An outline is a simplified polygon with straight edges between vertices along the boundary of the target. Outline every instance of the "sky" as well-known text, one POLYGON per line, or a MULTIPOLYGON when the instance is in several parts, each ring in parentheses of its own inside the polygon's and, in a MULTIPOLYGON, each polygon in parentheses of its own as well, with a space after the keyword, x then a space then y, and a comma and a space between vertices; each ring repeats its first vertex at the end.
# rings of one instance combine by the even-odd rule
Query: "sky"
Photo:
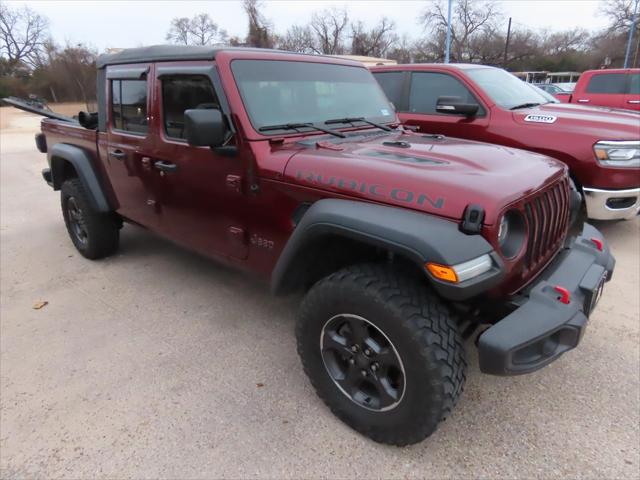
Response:
MULTIPOLYGON (((26 5, 50 19, 50 33, 58 43, 85 43, 103 52, 107 48, 124 48, 163 43, 172 18, 185 16, 190 17, 197 13, 206 12, 232 36, 245 37, 247 29, 247 22, 239 1, 230 0, 171 1, 167 0, 10 0, 2 2, 11 7, 26 5)), ((357 19, 368 25, 373 25, 384 15, 395 21, 398 33, 418 37, 422 34, 422 28, 417 22, 420 13, 429 4, 430 0, 354 0, 346 1, 324 0, 265 0, 263 12, 278 32, 284 33, 289 26, 296 24, 306 24, 314 11, 334 7, 346 7, 352 20, 357 19)), ((526 27, 536 30, 558 30, 580 27, 588 29, 600 29, 607 23, 598 12, 599 0, 502 0, 497 2, 505 16, 505 32, 507 27, 506 18, 513 17, 512 29, 526 27)))

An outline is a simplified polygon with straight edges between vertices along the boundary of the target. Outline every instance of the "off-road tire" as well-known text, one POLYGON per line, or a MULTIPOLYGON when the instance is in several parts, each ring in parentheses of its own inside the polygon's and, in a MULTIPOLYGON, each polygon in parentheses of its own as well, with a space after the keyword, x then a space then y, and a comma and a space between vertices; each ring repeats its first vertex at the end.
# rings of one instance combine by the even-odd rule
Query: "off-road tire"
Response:
POLYGON ((445 304, 419 280, 387 266, 366 264, 348 267, 321 280, 312 287, 301 304, 296 327, 297 347, 304 369, 317 393, 337 417, 357 431, 377 442, 401 446, 419 442, 432 434, 440 423, 450 414, 463 390, 466 365, 464 346, 454 318, 445 304), (359 405, 337 386, 325 367, 320 346, 325 324, 332 316, 350 314, 363 317, 386 335, 397 351, 404 366, 406 380, 404 394, 396 406, 386 411, 372 411, 359 405))
POLYGON ((80 180, 76 178, 65 180, 61 187, 61 206, 66 228, 75 247, 83 256, 89 259, 99 259, 109 256, 117 250, 119 242, 119 232, 120 224, 115 213, 104 213, 95 211, 92 207, 88 197, 80 180), (78 225, 83 233, 78 233, 78 225))

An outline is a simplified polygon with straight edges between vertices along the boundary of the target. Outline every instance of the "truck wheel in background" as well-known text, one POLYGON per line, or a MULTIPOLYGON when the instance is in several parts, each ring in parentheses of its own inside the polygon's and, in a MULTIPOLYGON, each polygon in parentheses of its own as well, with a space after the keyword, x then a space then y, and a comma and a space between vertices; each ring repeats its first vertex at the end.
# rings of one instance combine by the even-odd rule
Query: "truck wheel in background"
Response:
POLYGON ((453 409, 463 389, 466 364, 464 348, 455 320, 445 305, 421 282, 385 266, 375 265, 357 265, 338 271, 315 284, 303 300, 297 320, 296 332, 298 349, 304 368, 318 394, 336 416, 356 430, 378 442, 401 446, 418 442, 432 434, 453 409))
POLYGON ((75 177, 64 182, 61 187, 61 206, 66 228, 77 250, 85 257, 91 259, 98 259, 108 256, 117 250, 119 239, 119 223, 115 214, 97 212, 92 208, 88 197, 80 180, 75 177))

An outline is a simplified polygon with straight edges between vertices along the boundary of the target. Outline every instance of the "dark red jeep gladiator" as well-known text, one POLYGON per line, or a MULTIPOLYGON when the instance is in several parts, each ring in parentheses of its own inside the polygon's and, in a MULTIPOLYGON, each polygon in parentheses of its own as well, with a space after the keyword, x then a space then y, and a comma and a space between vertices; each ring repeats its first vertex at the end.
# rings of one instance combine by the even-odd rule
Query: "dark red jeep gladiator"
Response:
POLYGON ((578 345, 606 281, 611 278, 615 262, 601 233, 585 224, 580 235, 569 237, 570 216, 579 196, 571 187, 566 166, 543 155, 438 135, 415 134, 401 127, 392 106, 369 71, 358 63, 332 58, 263 50, 157 46, 123 51, 98 60, 98 114, 81 116, 81 122, 45 118, 37 147, 47 154, 49 167, 42 172, 46 182, 61 193, 62 212, 72 241, 81 254, 94 260, 115 252, 123 221, 140 225, 200 253, 265 278, 276 293, 305 292, 296 325, 297 346, 305 370, 318 393, 336 415, 357 430, 379 442, 402 445, 424 440, 450 412, 462 393, 466 364, 463 342, 482 324, 488 327, 478 336, 479 364, 483 373, 513 375, 536 371, 578 345))
POLYGON ((634 218, 640 211, 640 116, 637 112, 590 107, 579 104, 558 103, 531 85, 523 82, 502 69, 474 64, 413 64, 372 67, 372 71, 397 109, 401 120, 409 128, 418 128, 421 133, 437 133, 529 150, 560 160, 569 166, 571 177, 584 196, 587 216, 593 219, 606 220, 634 218))

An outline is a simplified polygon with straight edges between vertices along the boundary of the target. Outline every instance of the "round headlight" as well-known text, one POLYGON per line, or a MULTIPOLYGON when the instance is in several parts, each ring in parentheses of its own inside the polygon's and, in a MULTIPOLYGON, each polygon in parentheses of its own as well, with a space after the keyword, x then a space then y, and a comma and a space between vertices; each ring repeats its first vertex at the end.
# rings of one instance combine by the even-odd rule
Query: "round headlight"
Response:
POLYGON ((507 258, 514 258, 521 250, 524 242, 526 231, 524 218, 517 210, 510 210, 501 217, 498 232, 498 241, 502 254, 507 258))

